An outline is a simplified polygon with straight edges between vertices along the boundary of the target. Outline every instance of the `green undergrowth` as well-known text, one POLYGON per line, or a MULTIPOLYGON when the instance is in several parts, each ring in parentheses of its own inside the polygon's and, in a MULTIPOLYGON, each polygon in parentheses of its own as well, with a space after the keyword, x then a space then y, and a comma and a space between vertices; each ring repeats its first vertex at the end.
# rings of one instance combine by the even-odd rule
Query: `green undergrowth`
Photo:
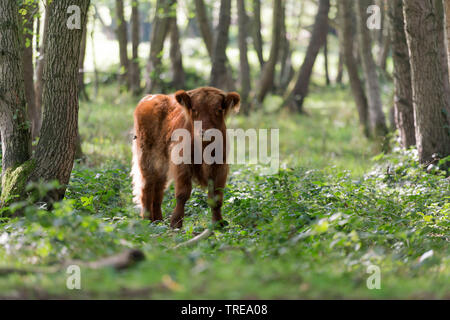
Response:
MULTIPOLYGON (((191 247, 173 248, 178 244, 192 238, 210 226, 211 217, 205 191, 195 187, 186 207, 186 219, 182 230, 170 230, 169 218, 175 204, 173 186, 166 191, 163 207, 164 221, 156 223, 140 220, 131 198, 130 161, 130 136, 134 100, 115 97, 82 105, 80 123, 86 161, 75 165, 65 200, 56 204, 51 212, 22 201, 25 217, 1 220, 0 225, 0 268, 27 268, 31 272, 0 274, 0 297, 43 298, 124 298, 181 299, 185 298, 224 299, 373 298, 450 298, 449 220, 450 208, 449 180, 439 170, 428 173, 418 164, 416 150, 402 151, 395 149, 386 156, 362 137, 353 110, 349 110, 349 98, 345 90, 333 88, 325 92, 314 92, 307 102, 308 116, 293 116, 283 112, 276 116, 266 112, 256 112, 248 119, 237 117, 230 119, 228 127, 259 128, 279 128, 281 168, 277 174, 263 176, 263 168, 258 166, 232 166, 225 194, 223 213, 229 225, 191 247), (123 271, 106 268, 95 270, 81 268, 81 290, 69 290, 66 286, 68 274, 63 270, 51 272, 52 268, 70 260, 90 261, 121 252, 128 248, 139 248, 145 253, 145 260, 123 271), (372 266, 379 268, 381 288, 370 290, 367 285, 372 266)), ((268 108, 276 97, 268 97, 268 108)))

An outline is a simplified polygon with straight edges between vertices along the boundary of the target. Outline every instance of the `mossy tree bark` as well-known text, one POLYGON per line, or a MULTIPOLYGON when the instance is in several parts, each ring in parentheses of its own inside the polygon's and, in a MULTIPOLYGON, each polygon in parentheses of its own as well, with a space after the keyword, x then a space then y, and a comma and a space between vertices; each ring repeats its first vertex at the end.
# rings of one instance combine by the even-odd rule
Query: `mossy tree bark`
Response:
POLYGON ((435 153, 441 158, 450 155, 450 141, 448 111, 449 94, 448 87, 444 82, 448 82, 448 77, 443 71, 443 64, 442 53, 444 44, 442 40, 443 26, 439 19, 443 19, 437 9, 437 2, 433 1, 413 0, 403 0, 406 36, 410 54, 413 100, 415 119, 416 141, 419 154, 419 158, 422 163, 429 163, 433 161, 435 153))
POLYGON ((24 188, 28 181, 50 181, 57 180, 62 187, 48 195, 48 200, 59 200, 64 196, 65 188, 69 180, 74 160, 78 125, 78 69, 80 50, 80 44, 85 24, 89 0, 60 0, 49 3, 48 35, 45 46, 47 51, 43 75, 43 103, 45 107, 40 139, 35 152, 31 158, 30 147, 31 133, 29 128, 26 124, 26 103, 23 77, 16 75, 22 75, 23 70, 20 49, 20 33, 16 1, 0 1, 0 8, 0 37, 0 48, 9 48, 3 49, 0 61, 1 106, 0 117, 2 132, 3 160, 2 192, 1 196, 2 204, 6 204, 15 196, 23 197, 25 192, 24 188), (71 29, 67 28, 68 6, 77 5, 80 9, 81 29, 71 29))
POLYGON ((31 153, 31 133, 29 123, 27 120, 27 105, 23 73, 22 48, 22 27, 19 18, 17 1, 0 1, 0 122, 2 145, 2 175, 4 180, 8 170, 14 169, 21 164, 29 160, 31 153))

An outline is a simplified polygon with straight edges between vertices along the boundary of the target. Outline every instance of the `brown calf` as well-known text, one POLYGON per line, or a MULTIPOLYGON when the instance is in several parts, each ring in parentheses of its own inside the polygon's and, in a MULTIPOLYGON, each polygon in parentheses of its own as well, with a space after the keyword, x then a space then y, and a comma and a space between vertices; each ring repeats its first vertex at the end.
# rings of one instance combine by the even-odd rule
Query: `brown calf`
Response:
MULTIPOLYGON (((223 141, 223 146, 226 146, 226 130, 225 119, 230 110, 239 111, 240 97, 236 92, 227 93, 215 88, 205 87, 185 92, 181 90, 172 95, 148 95, 140 101, 134 113, 134 122, 135 138, 133 142, 133 166, 132 171, 134 200, 141 209, 141 217, 153 221, 162 220, 161 205, 164 191, 170 180, 175 180, 176 206, 171 218, 171 227, 176 228, 182 227, 185 203, 190 197, 193 181, 204 187, 208 187, 208 195, 212 213, 212 223, 224 223, 221 213, 221 208, 223 200, 223 190, 225 186, 229 167, 226 163, 226 151, 223 152, 223 163, 206 164, 202 158, 200 163, 194 160, 194 137, 204 133, 194 132, 194 121, 201 121, 203 130, 216 129, 222 133, 223 141), (177 129, 185 129, 190 133, 191 141, 186 142, 191 144, 191 159, 190 163, 175 164, 171 159, 172 149, 180 142, 172 140, 172 134, 177 129)), ((202 141, 201 146, 201 153, 210 142, 202 141)))

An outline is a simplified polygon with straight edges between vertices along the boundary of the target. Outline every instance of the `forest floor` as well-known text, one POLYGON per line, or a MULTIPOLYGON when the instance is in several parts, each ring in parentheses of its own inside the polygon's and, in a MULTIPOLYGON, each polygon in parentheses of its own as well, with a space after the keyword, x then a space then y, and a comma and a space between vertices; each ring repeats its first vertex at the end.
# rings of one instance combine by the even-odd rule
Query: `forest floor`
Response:
MULTIPOLYGON (((449 180, 439 174, 428 174, 417 164, 415 151, 401 152, 394 147, 390 154, 384 155, 361 134, 348 90, 336 88, 313 90, 306 103, 307 117, 283 112, 277 115, 270 113, 270 107, 279 102, 277 97, 268 97, 265 110, 257 111, 248 119, 238 116, 229 119, 229 128, 280 128, 280 172, 274 175, 261 175, 263 167, 232 165, 225 193, 223 212, 230 225, 192 247, 173 248, 178 244, 190 239, 210 226, 210 213, 205 192, 196 187, 187 205, 187 216, 182 230, 174 231, 169 228, 169 217, 175 203, 172 186, 166 192, 163 207, 164 221, 156 224, 141 220, 132 202, 130 174, 132 113, 138 100, 117 93, 117 87, 107 87, 91 102, 82 102, 80 109, 80 128, 86 160, 75 165, 65 200, 49 212, 26 203, 18 203, 15 207, 25 207, 26 217, 0 220, 0 298, 70 298, 232 299, 377 298, 450 299, 450 199, 449 180), (128 248, 137 248, 144 252, 146 259, 120 272, 110 267, 95 269, 81 267, 81 289, 69 290, 66 285, 69 274, 60 265, 71 260, 91 261, 121 252, 128 248), (369 289, 375 278, 379 271, 381 289, 369 289)), ((49 186, 41 185, 42 193, 49 186)))

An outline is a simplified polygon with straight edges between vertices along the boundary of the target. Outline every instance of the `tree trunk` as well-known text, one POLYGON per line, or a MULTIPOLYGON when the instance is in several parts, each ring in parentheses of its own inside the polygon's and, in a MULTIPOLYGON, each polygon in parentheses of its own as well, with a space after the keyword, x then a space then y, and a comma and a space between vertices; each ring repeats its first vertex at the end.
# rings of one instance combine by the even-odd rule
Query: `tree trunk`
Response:
POLYGON ((402 0, 390 0, 388 14, 390 20, 389 22, 392 47, 394 64, 394 73, 395 95, 394 102, 396 127, 399 132, 401 143, 404 148, 408 148, 415 145, 414 109, 413 108, 411 80, 411 70, 409 58, 408 46, 406 38, 404 20, 402 0))
POLYGON ((130 84, 130 88, 132 92, 135 96, 139 95, 141 90, 140 85, 140 72, 138 51, 140 42, 140 27, 139 8, 139 4, 138 0, 133 0, 132 4, 131 23, 131 30, 132 52, 132 60, 129 67, 130 76, 129 79, 130 84))
POLYGON ((326 84, 328 87, 331 83, 329 74, 328 59, 328 38, 326 35, 323 49, 324 61, 325 79, 326 84))
POLYGON ((363 69, 365 77, 365 84, 369 108, 369 119, 372 132, 375 137, 384 137, 387 132, 386 122, 382 107, 381 94, 378 77, 376 69, 376 65, 373 58, 370 33, 366 23, 366 19, 367 15, 366 10, 368 6, 368 0, 360 0, 355 2, 356 6, 358 37, 359 46, 363 69))
POLYGON ((450 1, 448 0, 443 0, 443 2, 445 10, 446 31, 446 38, 448 65, 450 68, 450 1))
POLYGON ((43 35, 41 40, 40 38, 40 43, 38 52, 38 56, 36 60, 36 67, 35 95, 36 101, 35 105, 36 109, 36 113, 39 117, 36 122, 36 132, 39 133, 42 125, 42 104, 43 72, 44 67, 46 58, 46 45, 48 33, 48 24, 49 18, 48 9, 49 5, 48 0, 46 0, 44 6, 45 16, 43 26, 43 35))
MULTIPOLYGON (((344 71, 344 55, 341 49, 342 46, 340 44, 339 49, 338 68, 337 77, 336 75, 335 83, 339 84, 343 84, 342 83, 344 71)), ((339 41, 341 41, 343 40, 339 39, 339 41)), ((339 38, 341 38, 340 34, 339 37, 339 38)))
POLYGON ((149 60, 147 65, 146 82, 146 90, 149 94, 163 89, 162 82, 160 78, 162 70, 162 60, 161 58, 164 45, 164 41, 167 35, 169 27, 169 17, 172 6, 175 2, 174 0, 158 0, 156 7, 155 16, 152 27, 151 38, 151 44, 149 60))
POLYGON ((392 1, 388 0, 379 0, 378 3, 381 9, 382 21, 382 28, 379 35, 380 39, 379 40, 379 49, 377 63, 378 67, 386 74, 386 68, 387 58, 389 54, 391 46, 390 27, 390 22, 385 16, 389 15, 388 8, 388 3, 392 1))
POLYGON ((205 5, 203 0, 195 0, 195 4, 196 16, 200 31, 205 44, 207 50, 210 57, 212 57, 213 53, 213 39, 212 26, 209 21, 207 14, 205 5))
POLYGON ((229 34, 229 28, 231 20, 231 0, 221 0, 220 10, 219 21, 217 28, 217 34, 214 41, 211 72, 210 81, 210 85, 222 89, 227 89, 227 70, 226 66, 227 62, 226 49, 228 45, 229 34))
POLYGON ((281 0, 274 0, 273 3, 272 33, 272 43, 270 55, 269 60, 265 63, 261 73, 260 80, 258 84, 258 90, 256 96, 257 102, 262 103, 266 95, 271 89, 273 85, 274 81, 275 68, 278 60, 279 50, 281 42, 281 29, 282 29, 280 16, 282 16, 282 10, 283 8, 281 0))
POLYGON ((420 162, 425 163, 432 162, 434 153, 441 157, 447 157, 450 153, 449 121, 445 112, 448 104, 448 93, 443 81, 448 81, 448 76, 443 75, 442 55, 443 45, 440 36, 443 32, 436 7, 436 3, 432 1, 414 0, 404 0, 405 29, 410 55, 412 81, 413 101, 415 116, 416 139, 420 162))
POLYGON ((308 91, 309 84, 314 64, 321 47, 324 45, 328 31, 328 15, 330 8, 330 0, 320 0, 318 12, 315 19, 313 30, 307 50, 305 58, 299 72, 298 78, 292 91, 288 95, 283 104, 289 106, 292 111, 303 112, 303 103, 308 91))
MULTIPOLYGON (((195 0, 195 5, 196 15, 199 26, 200 31, 209 55, 211 59, 211 64, 213 63, 214 37, 212 31, 212 26, 208 18, 204 1, 202 0, 195 0)), ((233 77, 232 74, 232 70, 230 66, 227 58, 226 66, 227 70, 227 84, 228 90, 235 90, 233 77)))
POLYGON ((280 47, 279 60, 281 64, 280 74, 279 74, 277 83, 276 84, 277 88, 277 92, 281 95, 285 94, 286 89, 295 73, 292 64, 292 57, 291 59, 292 52, 287 34, 286 25, 286 17, 285 2, 283 2, 281 21, 281 30, 282 38, 280 47))
POLYGON ((340 30, 339 31, 339 40, 344 62, 346 66, 350 84, 357 108, 360 124, 366 137, 370 136, 368 117, 368 105, 362 82, 358 73, 358 65, 354 53, 354 38, 353 36, 354 32, 353 28, 354 14, 352 7, 354 2, 351 0, 338 0, 338 14, 340 30))
POLYGON ((172 71, 173 79, 172 83, 174 88, 178 90, 179 89, 183 89, 185 86, 185 73, 183 68, 182 57, 180 46, 180 39, 178 27, 177 22, 177 16, 175 12, 175 16, 170 18, 170 27, 169 25, 170 33, 170 56, 172 67, 172 71))
POLYGON ((8 189, 9 182, 8 179, 19 165, 29 160, 31 153, 31 134, 30 129, 27 123, 27 106, 24 81, 22 76, 23 74, 22 55, 21 49, 22 45, 20 32, 21 28, 21 23, 19 19, 18 9, 16 1, 0 1, 0 113, 0 122, 2 146, 2 205, 9 199, 3 196, 3 191, 8 189))
POLYGON ((263 44, 261 32, 262 27, 261 22, 261 0, 253 0, 253 43, 255 51, 256 51, 261 68, 262 69, 265 63, 263 55, 263 44))
POLYGON ((90 0, 61 0, 52 1, 49 8, 50 14, 48 30, 50 34, 58 34, 58 37, 52 37, 48 39, 46 48, 47 56, 43 74, 44 81, 43 92, 43 102, 45 107, 40 139, 35 154, 35 167, 30 177, 31 180, 43 179, 45 181, 57 180, 62 187, 50 197, 55 200, 61 199, 65 192, 65 186, 69 181, 74 159, 78 132, 78 67, 82 35, 86 26, 87 13, 90 0), (67 17, 67 8, 74 4, 81 8, 81 22, 82 30, 68 29, 66 25, 67 17))
POLYGON ((80 98, 82 98, 88 101, 89 101, 89 97, 86 91, 84 77, 85 79, 84 65, 86 52, 87 38, 87 28, 84 28, 83 31, 80 47, 79 66, 78 64, 79 72, 79 94, 80 98))
POLYGON ((237 0, 238 20, 239 32, 238 37, 239 42, 240 62, 240 79, 241 89, 240 93, 241 97, 241 107, 244 113, 247 114, 249 110, 248 99, 251 88, 250 69, 248 59, 248 48, 247 44, 248 28, 248 19, 245 6, 245 0, 237 0))
POLYGON ((124 13, 124 7, 123 0, 116 0, 116 18, 117 24, 116 35, 118 40, 119 46, 120 68, 120 80, 122 84, 126 84, 129 88, 128 78, 129 66, 129 62, 127 50, 128 39, 127 32, 127 24, 125 20, 124 13))
POLYGON ((39 127, 40 117, 36 108, 36 101, 34 83, 33 77, 34 73, 33 59, 34 17, 39 7, 35 1, 21 7, 26 8, 26 13, 23 17, 23 53, 22 57, 23 69, 23 74, 25 86, 25 91, 27 103, 27 112, 31 127, 32 139, 33 140, 37 137, 39 132, 37 131, 39 127))

